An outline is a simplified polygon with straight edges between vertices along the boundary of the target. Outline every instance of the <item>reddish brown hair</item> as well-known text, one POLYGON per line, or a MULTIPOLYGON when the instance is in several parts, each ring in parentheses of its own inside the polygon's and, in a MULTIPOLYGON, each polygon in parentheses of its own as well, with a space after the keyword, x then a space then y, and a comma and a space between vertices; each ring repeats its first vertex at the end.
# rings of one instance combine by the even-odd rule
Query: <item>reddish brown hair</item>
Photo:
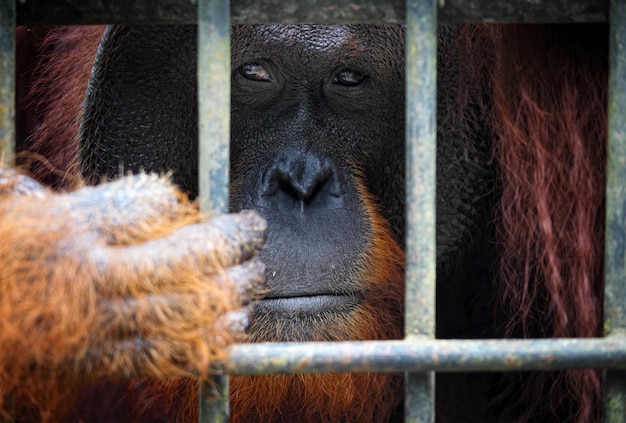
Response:
MULTIPOLYGON (((525 25, 482 26, 483 42, 493 45, 491 80, 493 84, 493 125, 495 137, 493 152, 498 167, 501 195, 496 212, 497 238, 499 249, 499 281, 502 309, 506 316, 505 337, 592 337, 601 335, 602 314, 604 197, 607 124, 607 67, 604 52, 607 39, 604 28, 596 26, 552 27, 525 25)), ((529 374, 523 394, 512 394, 507 408, 524 410, 521 414, 525 420, 535 420, 541 415, 568 421, 587 422, 599 420, 600 413, 601 381, 595 370, 572 371, 529 374)))
POLYGON ((17 86, 21 94, 17 97, 18 135, 18 142, 23 145, 24 152, 18 155, 17 160, 18 165, 28 170, 39 180, 54 188, 67 188, 76 187, 78 171, 78 144, 80 120, 82 115, 83 103, 91 69, 104 28, 103 26, 37 26, 33 27, 18 27, 16 33, 17 48, 32 52, 30 56, 25 53, 18 56, 17 71, 17 86))

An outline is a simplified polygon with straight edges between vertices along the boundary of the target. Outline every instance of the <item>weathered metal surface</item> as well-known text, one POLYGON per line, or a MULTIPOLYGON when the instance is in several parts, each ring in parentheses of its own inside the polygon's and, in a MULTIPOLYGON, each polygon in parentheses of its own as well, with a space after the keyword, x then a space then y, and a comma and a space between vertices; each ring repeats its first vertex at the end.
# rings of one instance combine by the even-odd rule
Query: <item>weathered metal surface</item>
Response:
POLYGON ((503 23, 526 22, 558 22, 562 23, 585 22, 603 22, 607 20, 608 12, 608 0, 525 0, 502 1, 498 0, 445 0, 443 6, 439 10, 439 20, 445 22, 499 22, 503 23))
MULTIPOLYGON (((228 212, 230 121, 230 33, 229 4, 228 0, 200 0, 198 7, 198 83, 199 161, 198 165, 199 191, 199 202, 201 210, 208 212, 228 212)), ((214 380, 215 385, 205 387, 205 392, 209 391, 210 395, 201 395, 199 401, 199 422, 216 423, 227 422, 229 413, 228 375, 214 380)))
POLYGON ((230 118, 230 34, 228 0, 201 0, 199 5, 198 42, 198 69, 199 153, 199 197, 201 209, 207 211, 228 212, 230 118))
MULTIPOLYGON (((93 24, 99 23, 158 24, 192 24, 196 22, 196 0, 137 1, 117 0, 100 1, 42 0, 20 0, 17 11, 19 23, 93 24)), ((266 23, 270 22, 295 23, 359 23, 404 22, 406 17, 405 1, 401 0, 303 0, 286 2, 282 0, 232 0, 231 5, 232 23, 266 23)), ((607 21, 608 0, 527 0, 511 1, 487 0, 443 0, 439 2, 439 21, 444 22, 597 22, 607 21)))
POLYGON ((199 423, 227 423, 229 414, 229 379, 228 375, 215 376, 199 393, 199 423))
POLYGON ((594 368, 609 368, 626 370, 626 338, 614 338, 531 339, 475 340, 423 340, 361 341, 334 343, 308 343, 304 344, 288 343, 241 344, 230 347, 228 360, 225 364, 225 371, 230 374, 251 374, 255 375, 270 374, 354 372, 425 372, 429 371, 446 372, 544 370, 594 368))
POLYGON ((405 13, 405 0, 368 1, 350 0, 303 0, 286 2, 282 0, 234 0, 232 4, 232 11, 233 23, 261 23, 265 22, 278 23, 378 23, 386 22, 391 23, 400 23, 404 21, 405 13))
MULTIPOLYGON (((624 44, 626 43, 626 4, 621 0, 611 0, 610 29, 609 90, 609 115, 606 208, 605 289, 604 312, 604 331, 606 337, 625 339, 626 335, 626 158, 626 53, 624 44)), ((610 370, 606 370, 604 392, 604 422, 622 422, 626 413, 626 372, 610 370)))
POLYGON ((610 29, 609 117, 609 137, 607 170, 606 213, 605 307, 605 335, 625 335, 626 329, 626 173, 626 52, 624 43, 626 43, 626 4, 619 0, 613 1, 610 29))
POLYGON ((14 161, 15 129, 15 0, 0 0, 0 165, 12 165, 14 161))
POLYGON ((197 1, 191 0, 147 0, 139 1, 117 0, 84 0, 80 1, 70 0, 19 0, 17 7, 18 24, 162 24, 170 23, 187 24, 197 23, 197 1))
POLYGON ((407 262, 406 279, 406 301, 405 320, 406 334, 431 338, 435 335, 435 281, 436 239, 435 235, 436 211, 436 61, 436 8, 427 6, 435 1, 414 0, 410 2, 409 20, 407 24, 406 93, 406 186, 406 258, 407 262))
MULTIPOLYGON (((431 339, 435 337, 436 219, 436 84, 437 44, 437 13, 436 0, 408 0, 407 5, 406 60, 406 215, 405 335, 431 339)), ((434 372, 424 373, 406 373, 405 378, 405 417, 407 421, 424 422, 434 421, 434 372)))
POLYGON ((623 423, 626 415, 626 371, 620 370, 609 369, 604 371, 603 394, 603 423, 623 423))

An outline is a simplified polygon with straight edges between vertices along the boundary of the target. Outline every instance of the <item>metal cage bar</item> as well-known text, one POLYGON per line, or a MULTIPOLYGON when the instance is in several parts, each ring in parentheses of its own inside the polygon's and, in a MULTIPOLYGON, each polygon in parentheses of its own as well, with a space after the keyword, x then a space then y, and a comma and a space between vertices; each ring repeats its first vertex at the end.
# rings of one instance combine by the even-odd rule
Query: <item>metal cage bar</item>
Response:
MULTIPOLYGON (((436 216, 435 198, 436 193, 436 112, 437 18, 436 0, 407 0, 406 42, 406 220, 405 337, 429 340, 435 337, 435 318, 436 238, 435 234, 436 216)), ((405 377, 405 420, 420 422, 434 421, 435 372, 406 372, 405 377)))
POLYGON ((0 165, 12 166, 14 162, 15 130, 15 27, 16 21, 15 0, 2 0, 0 3, 0 165))
MULTIPOLYGON (((605 291, 604 307, 605 323, 604 327, 605 337, 626 340, 626 157, 626 122, 624 118, 626 111, 626 59, 624 45, 626 41, 626 4, 621 0, 611 0, 610 6, 609 77, 607 173, 606 200, 605 291)), ((626 413, 626 370, 607 369, 604 376, 604 421, 613 423, 622 422, 626 413)))
POLYGON ((337 343, 269 343, 236 345, 231 348, 226 368, 227 373, 233 375, 254 375, 308 373, 357 372, 442 372, 542 370, 575 369, 602 367, 626 370, 626 337, 609 337, 584 339, 572 338, 549 339, 445 340, 428 340, 424 339, 381 341, 356 341, 337 343), (339 347, 344 355, 338 356, 339 347))
POLYGON ((230 121, 230 32, 228 0, 200 0, 198 6, 199 10, 198 31, 198 94, 199 150, 199 188, 200 208, 205 211, 228 212, 230 121))
MULTIPOLYGON (((229 189, 230 134, 230 13, 228 0, 198 0, 198 68, 197 72, 198 88, 199 159, 198 168, 200 209, 207 212, 217 212, 224 213, 228 211, 229 189)), ((229 413, 229 375, 216 376, 212 384, 200 388, 199 409, 199 422, 216 423, 227 422, 229 413)))

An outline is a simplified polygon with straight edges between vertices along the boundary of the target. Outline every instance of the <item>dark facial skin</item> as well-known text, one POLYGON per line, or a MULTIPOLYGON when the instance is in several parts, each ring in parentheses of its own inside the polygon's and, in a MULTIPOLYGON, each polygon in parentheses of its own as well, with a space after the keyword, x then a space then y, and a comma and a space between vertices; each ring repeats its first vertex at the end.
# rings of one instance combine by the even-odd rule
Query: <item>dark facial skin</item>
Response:
POLYGON ((269 265, 267 274, 269 294, 257 307, 258 314, 272 313, 276 319, 312 318, 325 312, 342 313, 358 305, 367 294, 360 285, 360 269, 364 267, 363 257, 370 248, 372 228, 359 190, 372 191, 365 175, 380 177, 381 158, 402 154, 403 131, 402 92, 397 85, 403 71, 402 44, 384 43, 379 47, 397 58, 392 63, 381 61, 366 52, 371 38, 367 27, 321 27, 317 26, 283 27, 260 26, 256 27, 238 27, 233 30, 233 45, 246 47, 233 49, 231 91, 233 145, 231 155, 233 181, 232 210, 256 209, 268 220, 268 241, 261 253, 262 260, 269 265))

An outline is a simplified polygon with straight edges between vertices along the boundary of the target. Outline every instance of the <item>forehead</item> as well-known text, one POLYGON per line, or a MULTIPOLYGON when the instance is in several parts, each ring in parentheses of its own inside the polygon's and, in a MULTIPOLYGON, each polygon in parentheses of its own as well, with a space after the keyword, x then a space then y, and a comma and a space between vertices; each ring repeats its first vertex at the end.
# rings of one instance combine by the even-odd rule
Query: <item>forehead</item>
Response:
POLYGON ((242 25, 233 28, 232 41, 232 53, 233 63, 242 62, 255 58, 279 58, 284 57, 306 62, 325 58, 350 57, 356 57, 360 55, 366 50, 363 29, 356 26, 342 25, 242 25))

